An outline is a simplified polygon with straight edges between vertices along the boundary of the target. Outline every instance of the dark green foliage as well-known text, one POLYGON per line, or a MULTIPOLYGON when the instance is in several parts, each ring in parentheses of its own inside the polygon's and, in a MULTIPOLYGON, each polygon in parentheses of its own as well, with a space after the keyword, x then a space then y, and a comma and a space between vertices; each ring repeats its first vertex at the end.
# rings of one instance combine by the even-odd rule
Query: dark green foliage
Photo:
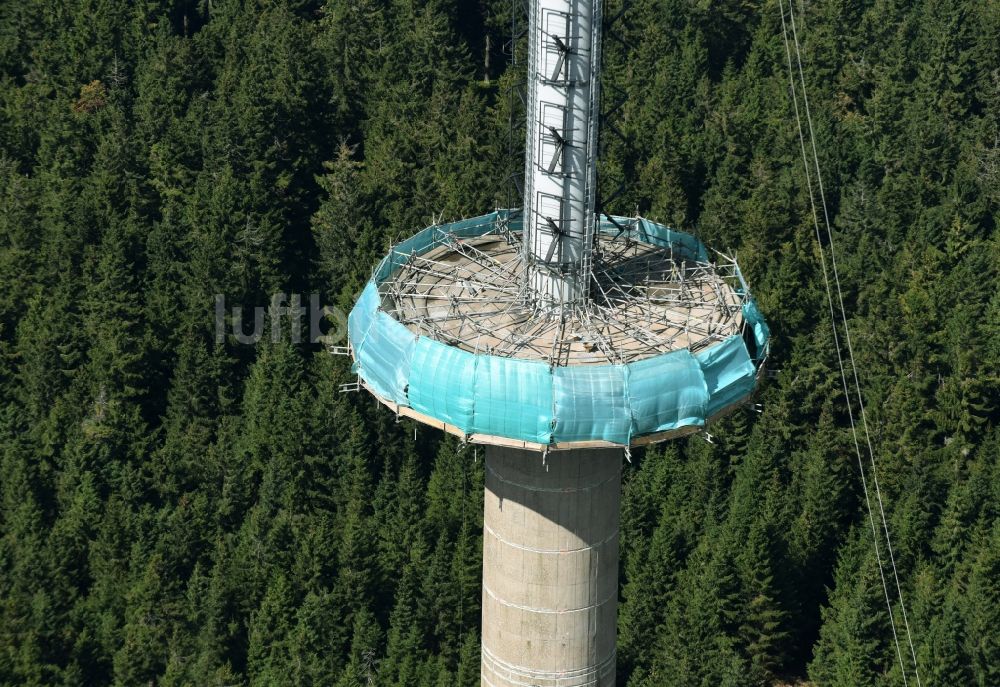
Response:
MULTIPOLYGON (((504 51, 512 4, 506 0, 48 1, 0 2, 0 350, 0 685, 261 685, 471 687, 478 685, 483 470, 475 450, 395 418, 364 395, 339 393, 352 378, 347 362, 295 337, 289 313, 267 309, 274 293, 319 294, 321 303, 347 310, 388 244, 434 221, 484 213, 508 202, 508 85, 519 77, 504 51), (261 341, 246 346, 230 333, 240 307, 244 334, 253 331, 259 306, 261 341), (213 320, 216 293, 227 299, 221 339, 213 320)), ((609 210, 643 213, 698 233, 714 248, 736 251, 774 332, 770 367, 781 371, 763 383, 760 416, 744 409, 713 427, 714 446, 697 438, 635 452, 626 472, 622 510, 619 685, 756 687, 807 679, 824 687, 902 685, 841 387, 790 103, 776 2, 636 0, 605 46, 605 90, 619 89, 627 101, 602 142, 601 190, 625 189, 609 210)), ((925 685, 1000 685, 1000 131, 1000 11, 994 1, 832 0, 799 4, 807 83, 836 237, 838 263, 915 649, 925 685)), ((342 336, 343 314, 322 327, 342 336)), ((904 616, 890 575, 893 614, 904 616)))

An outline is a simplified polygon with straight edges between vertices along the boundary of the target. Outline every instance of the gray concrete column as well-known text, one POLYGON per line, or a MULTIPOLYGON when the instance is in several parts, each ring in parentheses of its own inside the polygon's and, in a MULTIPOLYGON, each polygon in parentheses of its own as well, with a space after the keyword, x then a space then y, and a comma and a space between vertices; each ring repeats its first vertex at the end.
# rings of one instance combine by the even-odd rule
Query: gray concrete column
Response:
POLYGON ((544 464, 537 452, 487 446, 486 455, 482 639, 482 687, 613 687, 615 680, 615 652, 618 573, 618 541, 622 450, 610 449, 550 452, 544 464))

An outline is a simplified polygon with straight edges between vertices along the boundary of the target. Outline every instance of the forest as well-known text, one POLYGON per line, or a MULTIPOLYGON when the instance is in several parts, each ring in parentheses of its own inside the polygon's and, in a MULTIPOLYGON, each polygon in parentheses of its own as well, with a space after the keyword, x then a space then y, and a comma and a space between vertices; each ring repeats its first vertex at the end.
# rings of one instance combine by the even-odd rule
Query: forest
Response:
MULTIPOLYGON (((389 245, 432 223, 512 206, 511 180, 521 161, 517 0, 1 0, 0 5, 0 419, 0 686, 196 686, 471 687, 478 685, 483 464, 481 451, 395 416, 364 393, 341 392, 354 381, 348 359, 294 333, 286 313, 270 310, 254 345, 215 327, 216 297, 244 312, 244 330, 275 294, 301 294, 345 313, 389 245)), ((772 329, 770 371, 754 402, 701 435, 635 452, 623 475, 617 683, 625 687, 759 686, 892 687, 917 684, 897 658, 842 387, 820 263, 830 246, 817 244, 792 104, 778 0, 633 0, 604 41, 604 89, 616 132, 603 138, 600 171, 608 211, 656 218, 737 256, 772 329)), ((1000 4, 992 0, 793 0, 844 298, 921 685, 999 687, 1000 673, 1000 4)), ((621 0, 607 0, 607 17, 623 9, 621 0)), ((903 611, 890 580, 893 616, 903 611)))

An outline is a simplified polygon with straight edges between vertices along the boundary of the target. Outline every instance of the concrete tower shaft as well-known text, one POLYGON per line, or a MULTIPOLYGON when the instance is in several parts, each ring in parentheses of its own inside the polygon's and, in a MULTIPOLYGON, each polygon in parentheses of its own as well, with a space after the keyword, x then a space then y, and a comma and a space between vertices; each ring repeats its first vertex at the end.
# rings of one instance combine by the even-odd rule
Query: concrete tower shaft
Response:
POLYGON ((620 482, 623 453, 621 449, 568 450, 550 453, 544 463, 540 453, 487 445, 484 527, 482 687, 614 687, 615 663, 620 482))
POLYGON ((595 226, 596 168, 599 109, 599 78, 601 47, 602 0, 531 0, 529 11, 529 39, 526 162, 524 202, 525 256, 530 289, 541 302, 554 306, 578 302, 587 297, 595 226))

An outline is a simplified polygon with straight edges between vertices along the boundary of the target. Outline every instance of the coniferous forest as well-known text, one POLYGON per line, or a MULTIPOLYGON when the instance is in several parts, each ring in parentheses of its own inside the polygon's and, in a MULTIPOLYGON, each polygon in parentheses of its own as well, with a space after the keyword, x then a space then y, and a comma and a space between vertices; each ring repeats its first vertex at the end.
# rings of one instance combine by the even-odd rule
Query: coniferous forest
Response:
MULTIPOLYGON (((511 0, 6 0, 0 3, 0 522, 0 685, 463 687, 479 685, 482 451, 395 417, 364 393, 341 393, 353 380, 349 360, 296 333, 287 309, 268 307, 277 293, 346 311, 387 246, 436 221, 479 215, 510 203, 509 173, 518 167, 519 99, 510 97, 524 66, 510 59, 511 0)), ((701 435, 634 453, 624 475, 618 665, 622 687, 787 685, 890 687, 902 686, 833 340, 817 245, 790 95, 777 0, 635 0, 604 45, 606 103, 624 95, 600 161, 604 191, 624 188, 607 209, 659 219, 737 255, 773 331, 769 369, 756 402, 701 435)), ((854 349, 922 685, 1000 686, 1000 5, 992 0, 824 0, 796 3, 805 73, 854 349)), ((342 333, 341 315, 323 324, 332 340, 342 333)), ((894 617, 903 615, 890 578, 894 617)))

